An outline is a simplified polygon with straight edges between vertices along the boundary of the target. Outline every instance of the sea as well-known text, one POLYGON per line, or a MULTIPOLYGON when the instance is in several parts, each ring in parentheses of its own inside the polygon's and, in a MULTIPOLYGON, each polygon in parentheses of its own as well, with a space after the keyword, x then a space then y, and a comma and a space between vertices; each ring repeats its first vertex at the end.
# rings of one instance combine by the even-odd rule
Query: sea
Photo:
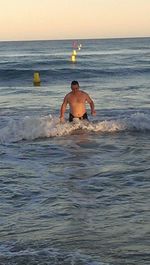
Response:
POLYGON ((150 265, 150 38, 119 38, 115 39, 95 39, 44 41, 28 41, 0 42, 0 265, 150 265), (71 91, 70 85, 73 80, 78 80, 81 89, 88 93, 95 103, 96 116, 91 116, 90 107, 87 103, 87 110, 89 121, 83 120, 75 120, 71 123, 68 122, 69 108, 67 107, 65 115, 65 123, 60 123, 60 109, 64 96, 71 91), (36 85, 32 82, 34 74, 39 72, 41 83, 36 85), (74 48, 77 53, 74 62, 70 61, 74 48))

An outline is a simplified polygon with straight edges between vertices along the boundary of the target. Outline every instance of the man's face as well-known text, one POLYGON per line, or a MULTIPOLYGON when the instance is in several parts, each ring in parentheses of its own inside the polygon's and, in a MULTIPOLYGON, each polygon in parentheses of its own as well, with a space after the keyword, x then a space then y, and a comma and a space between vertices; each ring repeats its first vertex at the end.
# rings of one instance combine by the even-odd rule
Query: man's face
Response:
POLYGON ((79 89, 79 85, 75 84, 77 85, 71 85, 71 89, 73 93, 76 93, 79 89))

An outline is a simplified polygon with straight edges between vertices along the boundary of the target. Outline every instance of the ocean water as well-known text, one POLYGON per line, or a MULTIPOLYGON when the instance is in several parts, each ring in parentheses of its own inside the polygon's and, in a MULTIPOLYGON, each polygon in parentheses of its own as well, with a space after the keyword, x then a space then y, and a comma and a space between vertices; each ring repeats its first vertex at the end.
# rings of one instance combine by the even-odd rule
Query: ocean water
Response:
POLYGON ((72 40, 59 41, 4 42, 0 42, 0 206, 0 265, 150 265, 150 259, 150 38, 135 38, 131 39, 79 40, 78 44, 82 44, 82 49, 77 52, 77 59, 74 65, 70 60, 72 49, 72 40), (68 108, 66 112, 66 124, 59 124, 59 111, 64 95, 70 91, 70 82, 75 79, 79 81, 81 89, 85 90, 94 100, 97 113, 96 117, 91 117, 88 105, 89 122, 79 121, 68 123, 68 108), (33 86, 33 75, 36 70, 40 73, 41 81, 41 86, 33 86))

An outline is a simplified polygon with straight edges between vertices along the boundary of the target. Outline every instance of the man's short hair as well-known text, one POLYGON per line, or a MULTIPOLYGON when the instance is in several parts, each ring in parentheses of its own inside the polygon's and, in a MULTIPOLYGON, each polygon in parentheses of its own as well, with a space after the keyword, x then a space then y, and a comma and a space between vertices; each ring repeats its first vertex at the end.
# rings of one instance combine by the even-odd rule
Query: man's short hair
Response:
POLYGON ((75 80, 71 82, 71 85, 78 85, 79 87, 79 85, 78 81, 75 81, 75 80))

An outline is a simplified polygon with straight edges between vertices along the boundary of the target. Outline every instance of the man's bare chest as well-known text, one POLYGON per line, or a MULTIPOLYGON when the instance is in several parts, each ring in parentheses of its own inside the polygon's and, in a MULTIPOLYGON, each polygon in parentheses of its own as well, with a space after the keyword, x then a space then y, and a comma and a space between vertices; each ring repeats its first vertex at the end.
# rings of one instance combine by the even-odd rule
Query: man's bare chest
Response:
POLYGON ((68 100, 70 104, 84 104, 85 102, 85 97, 81 96, 77 95, 79 96, 73 95, 74 96, 71 95, 68 100))

